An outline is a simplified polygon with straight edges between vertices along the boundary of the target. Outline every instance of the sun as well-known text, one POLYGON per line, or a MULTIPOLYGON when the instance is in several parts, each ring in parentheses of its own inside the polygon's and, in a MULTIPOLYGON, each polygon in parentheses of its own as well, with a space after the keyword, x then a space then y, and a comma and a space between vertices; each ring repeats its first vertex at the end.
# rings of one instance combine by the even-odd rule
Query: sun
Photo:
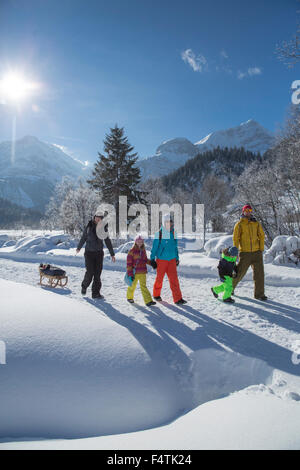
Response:
POLYGON ((5 100, 5 101, 9 101, 18 102, 26 98, 36 87, 36 85, 27 80, 25 77, 19 74, 11 72, 4 76, 0 81, 0 92, 1 98, 5 100))

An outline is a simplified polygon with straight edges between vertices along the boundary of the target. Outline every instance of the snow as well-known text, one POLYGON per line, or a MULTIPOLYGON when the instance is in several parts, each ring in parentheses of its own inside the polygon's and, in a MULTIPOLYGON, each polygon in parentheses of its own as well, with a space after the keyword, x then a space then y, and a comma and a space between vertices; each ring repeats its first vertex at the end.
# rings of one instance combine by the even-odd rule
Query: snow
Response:
POLYGON ((226 236, 217 237, 213 237, 205 243, 204 247, 205 253, 206 251, 207 256, 219 259, 221 253, 223 249, 233 246, 233 242, 232 235, 224 235, 226 236))
POLYGON ((219 147, 224 148, 243 147, 247 150, 257 153, 259 152, 262 154, 274 144, 274 137, 271 132, 266 129, 254 120, 251 119, 233 128, 212 132, 199 140, 194 144, 186 138, 176 138, 165 141, 157 148, 155 155, 138 161, 138 165, 141 171, 143 179, 159 177, 167 174, 185 164, 187 160, 193 158, 198 154, 219 147))
POLYGON ((264 259, 266 263, 272 263, 276 265, 300 265, 300 237, 294 236, 290 236, 282 235, 274 238, 271 247, 267 250, 265 254, 264 259))
MULTIPOLYGON (((202 252, 185 251, 181 241, 179 273, 183 295, 188 301, 187 305, 178 307, 173 304, 167 280, 162 291, 163 301, 150 309, 144 306, 140 291, 136 292, 134 305, 126 303, 126 287, 123 280, 128 243, 119 247, 114 265, 106 255, 102 279, 104 300, 94 300, 80 295, 80 285, 84 274, 82 252, 78 256, 72 255, 76 241, 59 234, 27 233, 25 238, 15 237, 15 245, 0 248, 0 307, 1 313, 0 340, 6 342, 6 365, 0 365, 0 449, 187 449, 299 449, 300 443, 300 363, 299 359, 300 349, 300 271, 296 268, 271 264, 265 265, 268 302, 263 303, 253 299, 253 284, 250 273, 237 289, 234 305, 225 305, 211 296, 210 287, 218 281, 216 268, 217 260, 202 252), (53 290, 39 287, 38 264, 41 259, 60 265, 67 270, 69 282, 66 288, 53 290)), ((151 290, 155 275, 150 267, 146 283, 151 290)), ((210 250, 215 249, 223 236, 211 238, 210 250)), ((8 239, 1 232, 6 243, 16 235, 11 232, 8 239)))
MULTIPOLYGON (((103 301, 100 311, 87 301, 85 305, 54 293, 1 279, 1 337, 7 347, 6 366, 1 367, 0 416, 0 436, 75 437, 117 433, 155 426, 175 418, 184 405, 181 390, 177 387, 171 370, 153 352, 152 358, 128 329, 118 325, 108 317, 121 316, 109 303, 103 301), (155 403, 150 414, 146 403, 155 403)), ((133 333, 136 325, 132 322, 133 333)))
MULTIPOLYGON (((78 239, 70 237, 62 232, 49 233, 40 231, 22 233, 26 236, 16 238, 15 231, 7 232, 10 236, 0 232, 0 257, 17 261, 55 264, 62 267, 65 265, 72 266, 84 267, 84 250, 76 254, 78 239), (6 240, 3 244, 1 240, 6 240)), ((193 240, 189 238, 178 239, 180 258, 179 272, 181 276, 201 278, 215 278, 218 261, 222 249, 232 245, 232 235, 220 235, 216 237, 212 234, 211 238, 204 244, 204 251, 199 251, 196 244, 193 252, 193 240)), ((300 269, 293 263, 282 265, 278 270, 274 264, 265 264, 265 285, 277 286, 281 285, 298 287, 300 283, 300 269)), ((104 247, 104 267, 110 270, 125 271, 127 254, 133 245, 133 241, 128 241, 116 248, 116 263, 112 263, 108 250, 104 247)), ((144 241, 149 257, 153 240, 148 239, 144 241)), ((252 279, 252 272, 250 268, 243 280, 248 281, 252 279)))
POLYGON ((252 387, 240 392, 235 393, 221 400, 211 401, 199 407, 170 424, 159 428, 137 432, 118 435, 76 440, 38 441, 31 442, 5 443, 0 448, 11 449, 53 449, 116 450, 160 449, 207 450, 223 449, 238 450, 244 449, 255 450, 293 450, 299 450, 299 429, 300 409, 298 403, 285 401, 275 396, 262 386, 259 390, 252 387))
POLYGON ((49 200, 55 184, 61 180, 63 176, 69 176, 75 179, 79 177, 84 177, 84 169, 86 169, 83 163, 76 160, 56 146, 42 141, 32 136, 26 136, 15 141, 15 157, 13 163, 11 159, 11 142, 4 142, 0 143, 0 172, 1 176, 0 185, 0 197, 10 200, 10 201, 28 208, 40 208, 45 206, 49 200))
POLYGON ((259 152, 262 154, 274 144, 274 137, 271 132, 252 119, 248 120, 235 127, 210 133, 209 135, 195 143, 201 153, 202 152, 213 149, 218 146, 231 148, 235 147, 239 148, 242 147, 255 153, 259 152))

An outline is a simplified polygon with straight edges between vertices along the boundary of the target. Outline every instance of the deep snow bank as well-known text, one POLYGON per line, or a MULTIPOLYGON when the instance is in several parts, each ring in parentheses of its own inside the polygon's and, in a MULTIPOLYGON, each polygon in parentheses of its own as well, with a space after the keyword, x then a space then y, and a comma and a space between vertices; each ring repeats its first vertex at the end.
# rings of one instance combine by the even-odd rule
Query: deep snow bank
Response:
POLYGON ((184 406, 181 392, 175 382, 172 370, 160 359, 150 358, 141 345, 127 329, 108 319, 92 306, 26 285, 0 280, 1 295, 0 302, 1 317, 0 339, 6 343, 6 365, 0 365, 0 436, 25 436, 78 437, 130 431, 162 424, 177 416, 184 406))
POLYGON ((192 450, 208 449, 263 450, 270 449, 300 450, 300 408, 297 401, 279 397, 273 387, 259 386, 252 386, 222 399, 208 402, 186 414, 168 425, 148 430, 111 436, 104 436, 85 439, 65 440, 47 440, 15 442, 0 442, 0 450, 48 450, 53 449, 64 450, 71 449, 76 450, 103 449, 107 450, 154 449, 181 449, 192 450))
POLYGON ((171 360, 166 354, 169 337, 161 331, 152 330, 127 316, 105 301, 97 301, 98 308, 60 295, 23 284, 0 280, 1 295, 0 302, 1 316, 0 339, 6 343, 7 350, 6 365, 0 365, 0 437, 78 437, 129 432, 165 424, 195 406, 206 401, 221 397, 252 384, 266 383, 272 373, 272 369, 260 360, 246 357, 225 349, 215 342, 215 347, 208 347, 205 332, 199 329, 199 348, 187 358, 183 350, 171 360), (116 322, 107 318, 104 312, 116 318, 116 322), (125 321, 128 329, 119 325, 118 321, 125 321))

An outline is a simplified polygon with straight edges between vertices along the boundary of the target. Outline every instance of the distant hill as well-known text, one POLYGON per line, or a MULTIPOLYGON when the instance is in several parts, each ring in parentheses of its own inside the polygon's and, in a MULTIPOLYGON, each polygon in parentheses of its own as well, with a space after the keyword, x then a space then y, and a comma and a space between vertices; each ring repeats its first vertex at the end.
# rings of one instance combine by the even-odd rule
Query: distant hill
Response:
POLYGON ((186 191, 192 190, 200 188, 207 175, 212 174, 222 179, 232 186, 234 183, 234 179, 241 175, 247 165, 255 161, 262 161, 262 157, 259 153, 257 154, 241 148, 222 148, 218 147, 212 150, 204 152, 189 160, 181 167, 169 174, 162 177, 163 184, 168 192, 172 192, 173 188, 178 187, 186 191))
POLYGON ((36 210, 28 209, 13 203, 5 199, 0 198, 0 228, 2 229, 6 228, 7 229, 19 228, 25 226, 32 228, 39 228, 40 219, 42 218, 42 213, 36 210))
POLYGON ((15 142, 15 154, 12 158, 12 142, 6 142, 0 143, 0 197, 9 200, 14 203, 21 206, 38 210, 43 211, 52 193, 56 183, 60 181, 64 175, 76 179, 81 176, 84 176, 86 167, 80 162, 68 155, 59 148, 54 145, 43 142, 35 137, 27 136, 15 142))

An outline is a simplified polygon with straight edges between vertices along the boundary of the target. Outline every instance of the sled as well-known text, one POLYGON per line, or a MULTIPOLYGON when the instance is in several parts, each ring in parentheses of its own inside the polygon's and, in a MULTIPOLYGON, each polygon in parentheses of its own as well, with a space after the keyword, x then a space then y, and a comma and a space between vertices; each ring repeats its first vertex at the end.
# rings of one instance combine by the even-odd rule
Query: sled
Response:
POLYGON ((68 281, 68 277, 65 272, 65 271, 57 269, 56 270, 57 271, 61 271, 61 274, 56 274, 54 269, 52 274, 51 271, 51 266, 40 265, 39 268, 40 280, 39 284, 42 286, 47 287, 54 288, 58 286, 63 288, 67 285, 68 281))

